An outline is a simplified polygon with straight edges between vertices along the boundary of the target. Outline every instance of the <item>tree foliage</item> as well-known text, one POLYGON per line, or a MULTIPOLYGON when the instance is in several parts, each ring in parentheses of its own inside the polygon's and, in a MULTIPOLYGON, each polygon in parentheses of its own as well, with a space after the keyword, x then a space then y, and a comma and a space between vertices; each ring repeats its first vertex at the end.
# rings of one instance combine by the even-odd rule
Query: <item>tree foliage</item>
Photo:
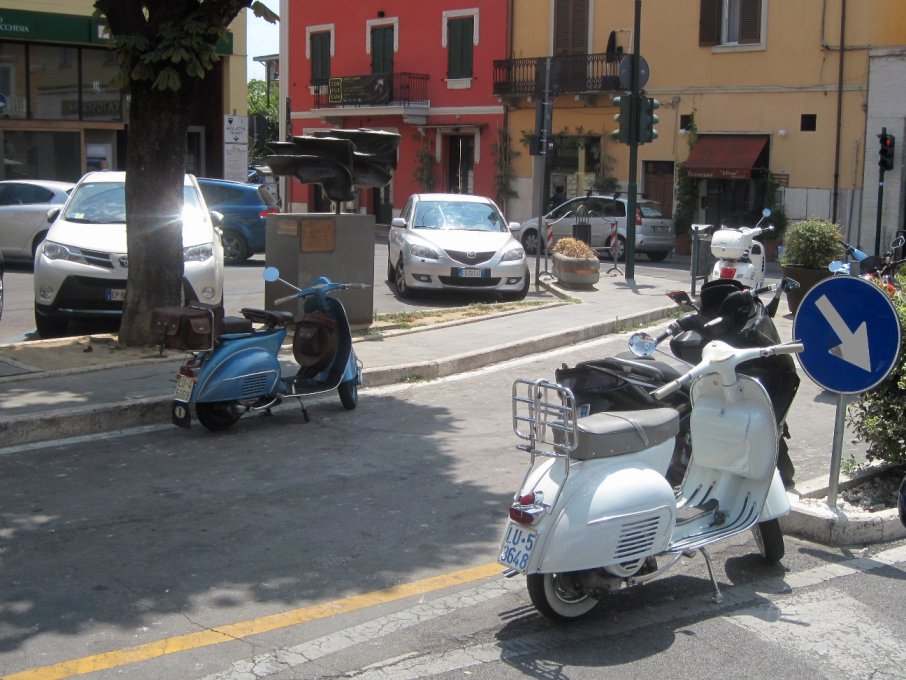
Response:
POLYGON ((250 160, 255 161, 267 154, 264 144, 270 141, 275 141, 279 135, 279 95, 273 86, 269 97, 267 90, 267 82, 257 79, 253 79, 248 82, 248 116, 262 116, 267 122, 267 132, 263 139, 255 139, 256 146, 249 149, 250 160))
POLYGON ((126 173, 127 246, 130 260, 125 304, 118 341, 131 347, 151 344, 150 311, 156 307, 180 304, 182 299, 183 257, 181 221, 186 139, 193 104, 197 102, 203 80, 218 61, 217 44, 227 36, 227 28, 243 8, 251 8, 255 15, 276 22, 277 16, 258 0, 95 0, 95 15, 107 22, 120 67, 118 82, 130 95, 126 173))

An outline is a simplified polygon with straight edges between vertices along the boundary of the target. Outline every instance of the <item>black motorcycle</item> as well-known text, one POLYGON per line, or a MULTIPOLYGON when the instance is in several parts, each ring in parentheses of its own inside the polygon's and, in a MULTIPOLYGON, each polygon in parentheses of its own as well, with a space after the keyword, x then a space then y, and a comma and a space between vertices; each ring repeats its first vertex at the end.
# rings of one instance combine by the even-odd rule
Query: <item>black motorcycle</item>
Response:
MULTIPOLYGON (((669 338, 671 352, 679 360, 694 365, 700 361, 702 350, 708 342, 718 339, 737 347, 766 347, 782 342, 772 320, 782 294, 799 285, 791 279, 784 279, 781 283, 752 290, 733 280, 720 279, 705 283, 701 290, 700 306, 696 306, 683 290, 667 294, 678 304, 695 310, 677 319, 657 339, 647 335, 645 342, 656 345, 669 338), (774 291, 773 299, 766 307, 757 295, 774 291)), ((555 372, 555 380, 573 392, 581 416, 608 410, 633 410, 668 406, 680 412, 680 428, 667 477, 668 481, 675 486, 681 483, 688 465, 691 448, 689 421, 691 406, 688 389, 679 390, 663 400, 654 399, 650 392, 679 376, 681 372, 667 361, 648 356, 644 358, 631 353, 622 353, 616 356, 582 362, 572 367, 564 365, 555 372)), ((770 396, 782 435, 779 443, 778 468, 785 486, 793 486, 794 469, 785 439, 790 437, 785 420, 800 382, 793 359, 787 354, 751 360, 740 366, 740 372, 759 380, 770 396)))

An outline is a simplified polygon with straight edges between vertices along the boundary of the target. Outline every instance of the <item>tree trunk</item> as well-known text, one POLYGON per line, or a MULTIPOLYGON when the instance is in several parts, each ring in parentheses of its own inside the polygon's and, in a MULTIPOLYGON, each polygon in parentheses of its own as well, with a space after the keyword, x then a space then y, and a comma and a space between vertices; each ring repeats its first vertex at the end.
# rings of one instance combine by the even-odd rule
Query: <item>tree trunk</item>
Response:
POLYGON ((126 169, 129 180, 126 185, 127 235, 129 266, 126 297, 119 335, 119 343, 126 346, 152 345, 150 322, 151 310, 157 307, 181 304, 183 270, 182 215, 186 143, 189 118, 189 104, 196 82, 183 82, 179 92, 152 90, 150 82, 132 82, 126 169))

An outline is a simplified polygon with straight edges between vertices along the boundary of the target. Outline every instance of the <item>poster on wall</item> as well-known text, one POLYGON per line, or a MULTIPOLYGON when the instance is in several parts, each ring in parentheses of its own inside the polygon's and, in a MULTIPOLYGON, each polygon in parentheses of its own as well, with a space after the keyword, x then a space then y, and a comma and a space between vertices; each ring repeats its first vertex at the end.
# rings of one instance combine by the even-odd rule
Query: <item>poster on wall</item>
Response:
POLYGON ((224 115, 224 179, 242 182, 247 181, 248 171, 248 116, 224 115))

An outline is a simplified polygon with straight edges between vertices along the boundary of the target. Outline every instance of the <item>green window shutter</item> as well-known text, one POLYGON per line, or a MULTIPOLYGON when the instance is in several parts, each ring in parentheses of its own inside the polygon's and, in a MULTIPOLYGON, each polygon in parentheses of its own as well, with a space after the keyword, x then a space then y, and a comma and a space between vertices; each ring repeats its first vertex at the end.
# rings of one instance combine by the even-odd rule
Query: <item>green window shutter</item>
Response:
POLYGON ((473 65, 473 49, 474 21, 473 17, 453 19, 448 22, 448 78, 471 78, 473 65))
POLYGON ((315 84, 325 84, 330 78, 330 32, 320 32, 311 34, 311 81, 315 84))

